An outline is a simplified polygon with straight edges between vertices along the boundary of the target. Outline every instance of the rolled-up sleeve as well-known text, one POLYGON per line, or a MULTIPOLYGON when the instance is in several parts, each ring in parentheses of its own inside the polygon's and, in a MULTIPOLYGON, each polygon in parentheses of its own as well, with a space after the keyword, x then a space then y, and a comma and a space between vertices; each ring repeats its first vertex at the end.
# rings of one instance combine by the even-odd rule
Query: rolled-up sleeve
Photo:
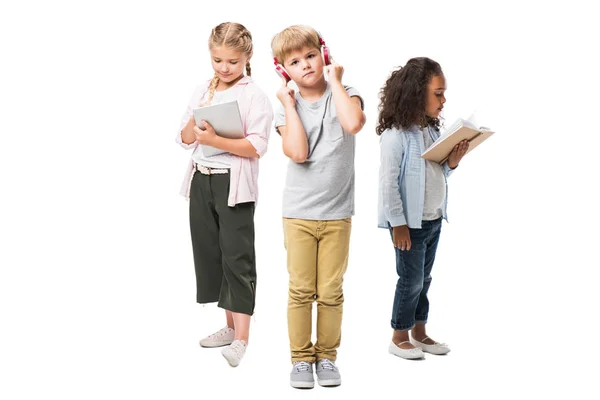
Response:
POLYGON ((271 104, 266 95, 259 93, 254 93, 251 99, 246 118, 246 138, 254 147, 259 157, 263 157, 267 150, 270 133, 273 121, 273 110, 271 104))
POLYGON ((188 103, 187 109, 181 118, 180 123, 179 129, 176 135, 175 141, 185 149, 194 149, 197 145, 196 141, 190 144, 187 144, 182 141, 181 132, 188 122, 190 118, 193 114, 193 109, 197 107, 202 96, 204 91, 202 86, 198 86, 195 90, 193 94, 188 103))
POLYGON ((452 169, 448 166, 448 162, 447 161, 442 164, 443 171, 447 179, 454 171, 454 169, 452 169))
POLYGON ((400 134, 394 131, 385 131, 382 135, 380 142, 380 186, 383 210, 386 219, 392 227, 406 225, 406 219, 400 192, 399 182, 400 172, 400 168, 404 151, 400 134))

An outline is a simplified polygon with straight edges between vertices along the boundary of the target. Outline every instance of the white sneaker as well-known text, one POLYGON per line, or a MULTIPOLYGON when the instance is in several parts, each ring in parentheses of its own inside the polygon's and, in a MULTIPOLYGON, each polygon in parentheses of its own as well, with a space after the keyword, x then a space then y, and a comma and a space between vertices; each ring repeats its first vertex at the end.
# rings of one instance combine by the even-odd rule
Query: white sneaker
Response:
MULTIPOLYGON (((436 355, 443 355, 449 353, 450 349, 447 344, 435 342, 435 343, 430 345, 420 342, 416 340, 411 337, 410 341, 415 347, 419 348, 424 352, 436 355)), ((427 336, 424 340, 429 338, 427 336)))
POLYGON ((230 344, 233 342, 235 335, 235 330, 226 326, 217 332, 210 335, 200 341, 200 346, 209 348, 225 346, 230 344))
POLYGON ((242 341, 238 340, 234 340, 230 345, 226 347, 221 351, 222 355, 226 358, 231 367, 237 367, 245 353, 247 346, 247 344, 242 341))
POLYGON ((392 354, 405 359, 420 359, 424 358, 424 354, 422 350, 418 347, 407 349, 403 349, 398 346, 404 343, 410 343, 407 341, 402 342, 397 345, 392 341, 389 347, 389 352, 392 354))

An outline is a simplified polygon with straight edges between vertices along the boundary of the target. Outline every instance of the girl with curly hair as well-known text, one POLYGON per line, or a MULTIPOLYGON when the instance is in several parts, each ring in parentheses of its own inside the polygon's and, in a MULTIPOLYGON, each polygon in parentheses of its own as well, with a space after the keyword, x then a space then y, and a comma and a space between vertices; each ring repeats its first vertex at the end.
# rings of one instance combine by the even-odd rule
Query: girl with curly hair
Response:
POLYGON ((395 292, 391 322, 393 334, 389 349, 390 353, 406 359, 424 358, 424 351, 433 354, 447 354, 451 349, 445 344, 437 342, 428 337, 426 330, 429 309, 428 292, 432 278, 431 273, 442 224, 442 219, 446 219, 447 189, 447 178, 456 167, 468 149, 468 142, 464 141, 456 146, 446 161, 442 165, 423 159, 421 155, 439 136, 440 116, 445 103, 446 81, 440 65, 428 57, 412 58, 404 66, 392 73, 381 90, 378 123, 376 131, 380 138, 380 162, 379 181, 378 226, 389 230, 395 250, 398 279, 395 292))

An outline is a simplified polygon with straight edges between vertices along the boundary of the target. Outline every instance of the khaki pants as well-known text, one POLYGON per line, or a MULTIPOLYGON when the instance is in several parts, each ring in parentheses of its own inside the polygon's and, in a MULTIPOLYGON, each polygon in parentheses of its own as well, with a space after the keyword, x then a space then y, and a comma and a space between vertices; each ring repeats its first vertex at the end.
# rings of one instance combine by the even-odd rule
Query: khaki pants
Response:
POLYGON ((347 268, 351 227, 351 219, 319 221, 283 218, 285 247, 287 251, 287 261, 289 276, 288 327, 292 362, 301 361, 314 362, 326 358, 335 361, 341 338, 343 291, 342 293, 343 276, 347 268), (312 332, 312 307, 315 299, 317 303, 317 339, 314 347, 311 340, 312 332))

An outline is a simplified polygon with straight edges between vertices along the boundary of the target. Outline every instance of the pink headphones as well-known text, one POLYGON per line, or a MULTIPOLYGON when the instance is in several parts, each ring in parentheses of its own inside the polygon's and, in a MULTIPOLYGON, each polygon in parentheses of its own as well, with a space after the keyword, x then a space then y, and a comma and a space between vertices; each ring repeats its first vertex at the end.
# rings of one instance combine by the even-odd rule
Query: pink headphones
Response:
MULTIPOLYGON (((331 65, 331 57, 329 49, 326 45, 319 33, 318 36, 321 47, 321 51, 325 65, 331 65)), ((278 61, 276 57, 274 57, 274 61, 275 69, 279 76, 283 77, 287 82, 291 81, 291 78, 283 66, 278 61)))

